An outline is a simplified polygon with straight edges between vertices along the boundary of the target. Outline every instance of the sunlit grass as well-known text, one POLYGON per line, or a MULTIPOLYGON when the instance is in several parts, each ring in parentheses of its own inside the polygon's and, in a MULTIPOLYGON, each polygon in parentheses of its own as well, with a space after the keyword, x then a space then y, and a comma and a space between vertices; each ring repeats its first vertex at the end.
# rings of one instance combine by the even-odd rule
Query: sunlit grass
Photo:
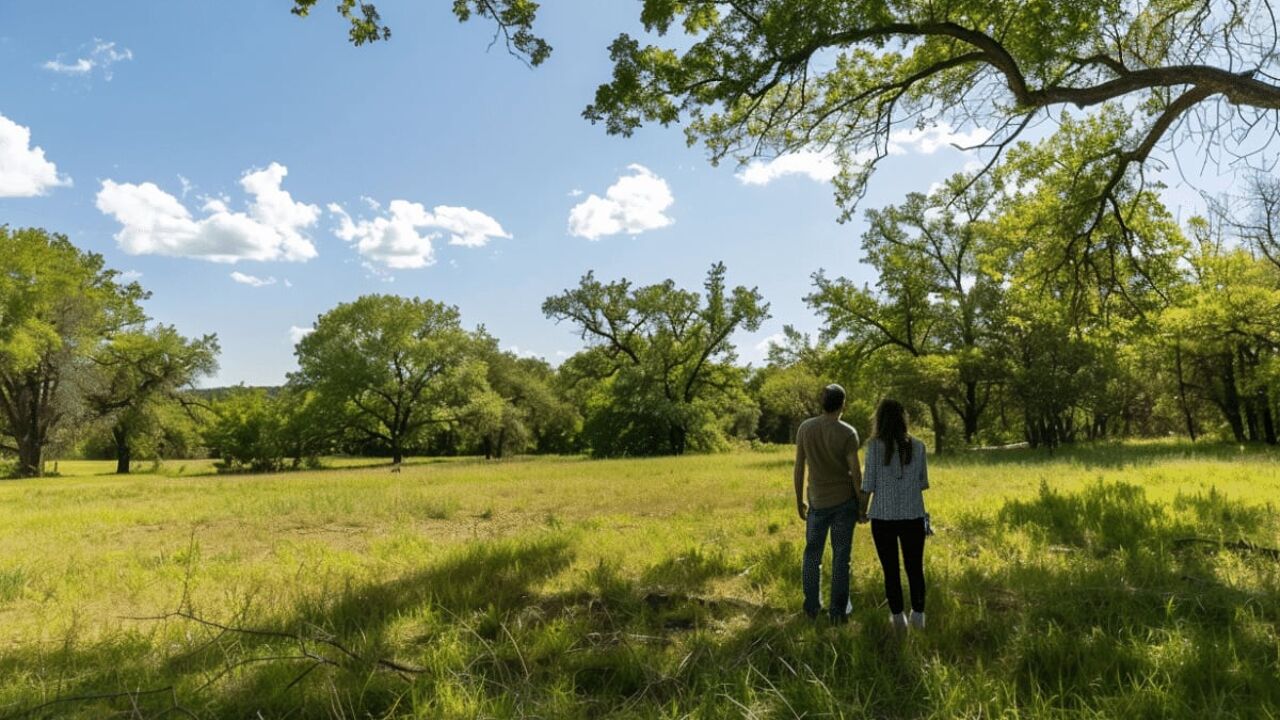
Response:
POLYGON ((1280 460, 1263 450, 1150 443, 1059 452, 999 451, 933 461, 928 499, 939 533, 928 546, 929 630, 900 646, 887 633, 878 568, 865 527, 854 533, 855 622, 838 629, 801 620, 798 564, 803 529, 792 508, 789 450, 644 460, 588 461, 576 458, 438 462, 276 474, 191 477, 196 471, 115 477, 107 463, 60 466, 61 478, 0 482, 0 717, 59 698, 173 687, 163 693, 49 705, 35 717, 159 716, 178 704, 200 717, 702 717, 1211 717, 1280 716, 1280 559, 1216 542, 1280 546, 1275 504, 1280 495, 1280 460), (179 617, 148 621, 175 611, 234 626, 292 634, 292 638, 222 632, 179 617))

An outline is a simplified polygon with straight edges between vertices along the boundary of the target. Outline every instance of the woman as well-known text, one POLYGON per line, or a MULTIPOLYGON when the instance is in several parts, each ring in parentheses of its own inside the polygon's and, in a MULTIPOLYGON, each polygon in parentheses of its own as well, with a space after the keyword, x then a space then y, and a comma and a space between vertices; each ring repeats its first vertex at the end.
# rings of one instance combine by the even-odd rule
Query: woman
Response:
POLYGON ((908 435, 906 411, 900 402, 886 398, 877 407, 873 424, 873 438, 867 443, 862 490, 872 495, 868 516, 871 520, 871 533, 884 574, 885 594, 891 613, 890 619, 895 629, 904 630, 909 626, 922 630, 925 626, 925 583, 923 569, 923 558, 926 530, 922 490, 929 488, 925 449, 922 442, 908 435), (909 622, 905 616, 899 565, 899 547, 910 588, 911 614, 909 622))

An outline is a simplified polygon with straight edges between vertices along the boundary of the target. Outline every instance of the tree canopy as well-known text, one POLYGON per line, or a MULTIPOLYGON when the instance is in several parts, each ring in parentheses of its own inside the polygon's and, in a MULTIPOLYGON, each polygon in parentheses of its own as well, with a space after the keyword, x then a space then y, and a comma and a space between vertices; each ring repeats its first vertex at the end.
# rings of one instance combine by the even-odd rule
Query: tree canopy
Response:
POLYGON ((735 388, 741 393, 741 380, 733 365, 736 355, 731 337, 737 330, 756 331, 768 316, 768 306, 755 288, 725 286, 725 265, 716 263, 709 271, 701 293, 678 288, 672 280, 635 288, 626 278, 604 284, 588 272, 576 287, 545 300, 542 311, 550 318, 573 323, 591 348, 569 364, 573 374, 602 383, 602 394, 587 417, 587 425, 599 428, 593 448, 599 454, 682 454, 710 421, 711 408, 735 388))
POLYGON ((461 327, 458 309, 433 301, 389 295, 367 295, 329 310, 316 321, 314 330, 298 343, 296 350, 300 370, 290 379, 294 385, 315 390, 323 402, 350 409, 350 427, 367 438, 386 443, 395 462, 400 462, 407 444, 419 438, 424 429, 436 425, 460 422, 475 399, 488 391, 485 366, 480 356, 480 339, 461 327))
POLYGON ((135 439, 145 429, 155 429, 157 409, 160 404, 179 400, 179 393, 216 369, 219 347, 214 334, 188 340, 172 326, 160 325, 148 330, 139 329, 119 334, 112 338, 91 358, 102 378, 88 394, 88 400, 94 413, 110 422, 112 439, 115 445, 118 473, 129 473, 135 439))
POLYGON ((2 448, 17 455, 19 475, 37 476, 43 473, 43 451, 55 431, 66 421, 84 414, 83 397, 93 378, 92 358, 102 345, 139 326, 146 320, 139 303, 147 295, 137 283, 118 283, 118 273, 105 267, 102 256, 79 250, 64 236, 33 228, 13 230, 0 225, 0 330, 0 434, 10 439, 2 448))
MULTIPOLYGON (((1076 188, 1075 201, 1099 209, 1115 203, 1120 182, 1141 176, 1159 144, 1200 143, 1203 154, 1225 161, 1239 160, 1266 146, 1277 131, 1280 26, 1270 2, 1191 0, 1028 2, 1021 0, 945 0, 927 3, 881 0, 638 0, 643 28, 656 36, 683 35, 654 45, 623 33, 611 43, 612 80, 600 86, 583 115, 615 134, 628 135, 645 123, 684 124, 690 144, 703 143, 713 161, 807 151, 827 152, 840 162, 836 197, 847 219, 897 135, 933 125, 988 133, 975 147, 988 150, 988 169, 1039 121, 1100 108, 1122 108, 1129 121, 1105 152, 1078 158, 1081 170, 1091 169, 1105 180, 1076 188)), ((543 63, 552 49, 534 32, 538 3, 522 0, 456 0, 453 9, 460 21, 477 17, 494 22, 510 51, 533 65, 543 63)), ((351 40, 357 44, 390 34, 372 4, 343 0, 338 10, 352 21, 351 40)), ((304 15, 315 0, 295 0, 294 11, 304 15)))

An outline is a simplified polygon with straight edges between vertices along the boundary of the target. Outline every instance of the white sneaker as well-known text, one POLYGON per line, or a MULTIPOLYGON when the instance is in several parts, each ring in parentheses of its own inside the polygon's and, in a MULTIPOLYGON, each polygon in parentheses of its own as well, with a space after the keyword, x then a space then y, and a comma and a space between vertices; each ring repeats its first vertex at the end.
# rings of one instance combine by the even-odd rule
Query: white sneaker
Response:
POLYGON ((891 614, 890 621, 895 631, 904 632, 908 629, 908 622, 904 613, 897 613, 895 614, 891 614))
POLYGON ((917 630, 925 630, 925 613, 921 612, 917 612, 913 610, 910 616, 910 628, 917 630))

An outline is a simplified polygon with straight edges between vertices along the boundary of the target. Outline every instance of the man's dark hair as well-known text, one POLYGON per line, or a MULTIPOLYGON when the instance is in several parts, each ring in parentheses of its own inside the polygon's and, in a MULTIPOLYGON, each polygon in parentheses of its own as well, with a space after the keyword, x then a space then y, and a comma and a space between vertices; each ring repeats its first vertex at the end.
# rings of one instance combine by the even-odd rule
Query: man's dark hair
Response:
POLYGON ((822 406, 824 411, 829 413, 838 411, 844 406, 846 395, 844 388, 837 384, 830 384, 823 389, 821 399, 822 406))

